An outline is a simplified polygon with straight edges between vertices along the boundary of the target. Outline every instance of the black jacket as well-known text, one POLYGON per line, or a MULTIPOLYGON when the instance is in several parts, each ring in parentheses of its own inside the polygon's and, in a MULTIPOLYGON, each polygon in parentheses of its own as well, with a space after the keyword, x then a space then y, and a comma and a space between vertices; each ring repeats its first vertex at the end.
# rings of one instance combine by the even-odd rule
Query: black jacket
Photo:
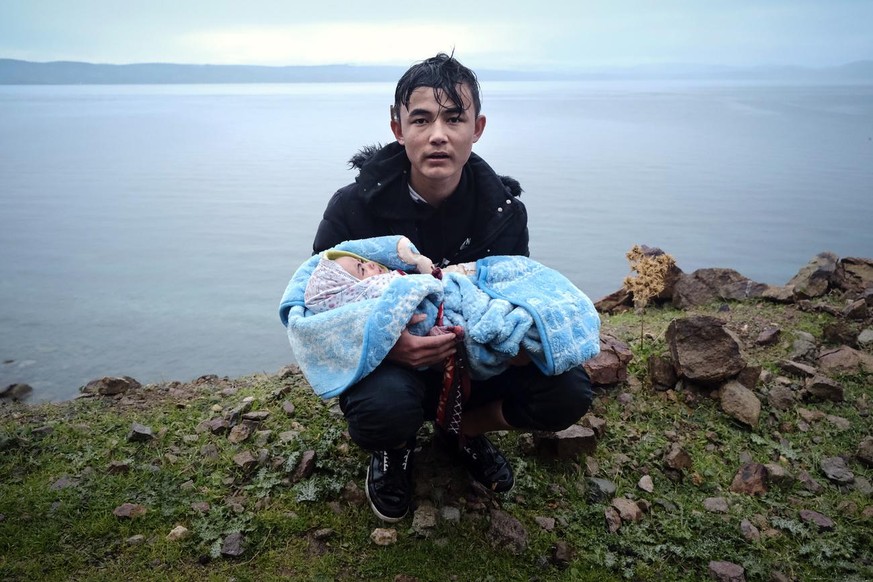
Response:
POLYGON ((454 193, 437 210, 425 203, 416 202, 410 197, 408 183, 410 164, 402 145, 394 142, 382 148, 372 147, 364 148, 349 163, 360 170, 355 182, 337 191, 329 202, 317 231, 313 247, 316 253, 332 247, 343 241, 389 235, 406 235, 422 253, 440 265, 471 261, 491 255, 529 255, 526 209, 518 198, 523 190, 513 178, 498 176, 484 160, 473 153, 464 167, 460 184, 454 193))

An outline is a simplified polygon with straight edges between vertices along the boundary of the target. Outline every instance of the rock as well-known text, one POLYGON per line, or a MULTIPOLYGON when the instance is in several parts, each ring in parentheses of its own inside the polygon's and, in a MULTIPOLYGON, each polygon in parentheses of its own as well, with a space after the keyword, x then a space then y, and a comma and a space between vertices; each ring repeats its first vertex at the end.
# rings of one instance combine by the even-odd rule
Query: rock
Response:
POLYGON ((151 428, 135 422, 132 425, 131 430, 127 437, 127 442, 146 442, 155 438, 151 428))
POLYGON ((200 452, 200 456, 207 460, 216 461, 219 457, 219 452, 217 446, 213 443, 207 443, 201 447, 200 452))
POLYGON ((357 483, 353 481, 349 481, 344 487, 341 493, 341 499, 352 505, 359 506, 363 505, 366 501, 366 493, 359 487, 357 483))
POLYGON ((268 418, 271 414, 269 410, 259 410, 247 412, 242 414, 242 420, 249 421, 254 423, 258 423, 262 422, 268 418))
POLYGON ((838 416, 834 415, 827 415, 825 418, 828 422, 835 426, 838 430, 843 431, 849 430, 852 426, 851 421, 843 417, 838 416))
POLYGON ((853 483, 855 477, 846 464, 845 460, 840 457, 826 457, 821 460, 820 464, 820 468, 827 478, 834 482, 841 484, 853 483))
POLYGON ((815 338, 810 334, 796 329, 794 333, 795 338, 792 345, 791 358, 796 359, 812 361, 816 358, 818 347, 815 338))
POLYGON ((688 453, 677 443, 673 443, 669 451, 664 459, 664 463, 668 468, 679 471, 691 468, 692 464, 692 461, 688 453))
POLYGON ((857 459, 863 464, 869 467, 873 467, 873 436, 866 436, 859 444, 856 454, 857 459))
POLYGON ((719 582, 745 582, 744 568, 737 564, 724 561, 710 561, 708 565, 710 578, 719 582))
POLYGON ((823 351, 818 358, 818 365, 825 373, 844 373, 848 374, 862 372, 869 373, 873 373, 873 355, 868 354, 854 349, 847 346, 841 346, 837 348, 823 351))
POLYGON ((395 544, 397 541, 397 531, 393 528, 375 528, 370 536, 371 540, 377 545, 382 546, 387 546, 395 544))
POLYGON ((750 390, 755 389, 763 371, 761 366, 752 365, 748 365, 736 376, 736 381, 738 382, 750 390))
POLYGON ((761 409, 761 402, 753 392, 738 382, 736 381, 730 381, 722 386, 720 394, 721 408, 725 413, 746 425, 752 427, 756 427, 759 421, 761 409))
POLYGON ((867 318, 868 314, 868 307, 865 299, 858 299, 848 304, 842 311, 842 315, 848 319, 853 320, 863 320, 867 318))
POLYGON ((616 313, 629 310, 633 307, 633 302, 632 293, 623 287, 618 290, 594 302, 595 309, 601 313, 616 313))
POLYGON ((238 444, 248 439, 252 432, 251 424, 245 423, 241 423, 232 428, 227 438, 230 443, 234 444, 238 444))
POLYGON ((15 383, 9 385, 2 389, 0 389, 0 398, 6 398, 14 400, 21 400, 32 394, 33 388, 29 384, 23 383, 15 383))
POLYGON ((805 522, 815 524, 820 530, 827 531, 832 531, 835 527, 835 522, 828 517, 818 512, 811 510, 801 510, 799 513, 800 519, 805 522))
POLYGON ((767 489, 765 484, 766 478, 766 469, 763 465, 756 463, 747 463, 740 467, 731 484, 730 489, 731 492, 753 495, 762 495, 766 493, 767 489))
POLYGON ((787 374, 796 377, 807 378, 815 376, 818 372, 813 366, 800 362, 792 360, 782 360, 777 364, 781 370, 787 374))
POLYGON ((801 418, 805 421, 809 423, 813 423, 817 422, 821 420, 826 416, 823 412, 816 410, 811 410, 803 408, 797 408, 796 411, 801 418))
POLYGON ((844 398, 844 391, 842 385, 826 376, 818 375, 808 379, 805 385, 805 395, 812 400, 826 400, 836 402, 842 402, 844 398))
POLYGON ((584 427, 589 428, 594 431, 596 438, 599 439, 605 435, 607 423, 606 420, 588 413, 581 419, 580 424, 584 427))
POLYGON ((242 532, 233 532, 226 536, 222 543, 220 552, 222 556, 229 557, 240 557, 244 552, 244 538, 242 532))
POLYGON ((129 545, 140 545, 145 542, 145 536, 142 534, 137 534, 126 539, 126 543, 129 545))
POLYGON ((756 344, 763 346, 775 345, 779 340, 781 333, 781 329, 777 327, 772 326, 766 328, 760 332, 755 341, 756 344))
POLYGON ((740 301, 750 298, 760 297, 768 290, 768 286, 751 280, 732 269, 716 268, 698 269, 689 275, 681 274, 675 283, 672 298, 673 306, 681 309, 685 309, 710 303, 718 299, 740 301))
POLYGON ((692 316, 672 321, 667 328, 666 337, 674 364, 679 376, 693 382, 708 385, 714 385, 736 376, 747 365, 740 353, 740 348, 733 336, 724 329, 724 321, 710 316, 692 316))
POLYGON ((854 480, 852 483, 852 490, 856 491, 863 496, 868 497, 873 496, 873 484, 867 479, 863 477, 859 476, 855 476, 854 480))
POLYGON ((867 347, 873 344, 873 328, 866 328, 858 335, 857 339, 857 343, 862 346, 867 347))
POLYGON ((428 537, 437 526, 438 516, 437 509, 431 505, 422 504, 414 511, 412 525, 412 530, 418 535, 424 537, 428 537))
POLYGON ((251 451, 247 450, 234 455, 233 460, 236 465, 241 468, 245 470, 249 470, 255 467, 258 463, 258 459, 253 455, 251 451))
POLYGON ((728 513, 729 509, 728 504, 726 499, 722 497, 712 497, 704 499, 703 504, 705 510, 714 513, 728 513))
POLYGON ((596 448, 596 439, 593 429, 574 424, 562 431, 555 433, 539 432, 534 435, 534 445, 539 455, 565 460, 578 459, 581 455, 593 453, 596 448))
POLYGON ((59 478, 52 483, 49 490, 56 491, 76 487, 79 485, 79 480, 65 475, 59 478))
POLYGON ((615 533, 620 529, 622 522, 619 512, 613 506, 607 506, 604 511, 605 520, 608 532, 611 533, 615 533))
POLYGON ((638 482, 637 486, 644 491, 651 493, 654 491, 654 484, 652 479, 650 475, 644 475, 638 482))
POLYGON ((656 390, 665 390, 674 386, 678 379, 672 362, 669 357, 656 355, 651 355, 647 362, 648 375, 651 382, 656 390))
POLYGON ((769 390, 767 397, 769 406, 778 410, 789 410, 794 406, 795 402, 794 392, 788 386, 778 385, 769 390))
POLYGON ((787 469, 776 463, 772 463, 768 464, 765 464, 766 474, 765 483, 768 485, 786 488, 790 487, 795 481, 794 477, 785 470, 787 469))
POLYGON ((826 343, 838 345, 848 345, 851 347, 856 347, 857 343, 856 331, 846 322, 842 320, 838 320, 824 325, 822 329, 822 337, 826 343))
POLYGON ((615 338, 606 334, 602 334, 600 340, 600 354, 582 364, 589 375, 592 384, 598 386, 612 385, 627 380, 627 366, 634 355, 626 344, 615 338))
POLYGON ((643 512, 635 501, 622 497, 618 497, 611 500, 611 506, 617 510, 622 521, 625 522, 634 522, 641 521, 643 516, 643 512))
POLYGON ((143 505, 129 503, 125 503, 113 509, 113 513, 116 517, 123 518, 132 519, 140 517, 147 513, 147 509, 143 505))
POLYGON ((490 514, 491 520, 491 524, 489 530, 489 535, 492 546, 497 547, 505 547, 512 553, 518 555, 526 550, 528 543, 528 532, 518 520, 504 511, 497 509, 492 509, 490 514))
POLYGON ((284 401, 282 405, 282 409, 285 414, 290 417, 294 415, 295 411, 295 405, 289 401, 284 401))
POLYGON ((138 389, 142 387, 140 383, 127 375, 122 377, 105 377, 89 382, 84 386, 80 388, 80 392, 88 394, 97 394, 105 396, 113 396, 119 394, 123 394, 130 390, 138 389))
POLYGON ((759 529, 747 519, 742 519, 740 526, 740 530, 745 539, 754 542, 760 542, 761 536, 759 529))
POLYGON ((443 506, 440 510, 440 515, 443 521, 452 522, 456 523, 460 521, 461 515, 460 509, 456 507, 452 506, 443 506))
POLYGON ((824 252, 817 255, 792 278, 787 284, 794 286, 794 294, 796 298, 807 299, 824 296, 828 290, 835 275, 838 258, 834 253, 824 252))
POLYGON ((762 293, 761 297, 774 302, 783 303, 792 303, 794 299, 794 287, 789 285, 781 286, 770 286, 768 285, 762 293))
POLYGON ((809 473, 805 471, 801 471, 797 477, 797 481, 808 491, 812 493, 817 494, 823 490, 823 486, 814 479, 809 473))
POLYGON ((193 502, 190 507, 195 511, 203 514, 208 513, 211 507, 208 502, 200 501, 202 502, 193 502))
POLYGON ((832 281, 835 286, 846 291, 853 293, 860 294, 864 291, 873 287, 873 259, 867 258, 845 257, 838 261, 832 281))
POLYGON ((607 479, 593 477, 588 479, 589 488, 588 491, 588 497, 593 502, 600 502, 613 497, 617 490, 617 485, 613 482, 607 479))
POLYGON ((316 462, 316 452, 313 450, 307 450, 302 455, 299 462, 294 471, 291 478, 292 482, 297 482, 309 478, 315 470, 316 462))
POLYGON ((172 541, 179 541, 191 536, 191 532, 187 528, 181 525, 175 526, 166 537, 167 540, 172 541))
POLYGON ((550 517, 536 516, 534 520, 543 530, 549 532, 554 530, 556 521, 555 519, 550 517))
POLYGON ((557 567, 562 569, 567 568, 574 558, 574 552, 567 542, 559 539, 552 548, 551 562, 557 567))
POLYGON ((197 432, 204 432, 208 431, 216 435, 226 435, 230 429, 230 425, 227 420, 221 417, 217 417, 206 421, 201 422, 196 429, 197 432))

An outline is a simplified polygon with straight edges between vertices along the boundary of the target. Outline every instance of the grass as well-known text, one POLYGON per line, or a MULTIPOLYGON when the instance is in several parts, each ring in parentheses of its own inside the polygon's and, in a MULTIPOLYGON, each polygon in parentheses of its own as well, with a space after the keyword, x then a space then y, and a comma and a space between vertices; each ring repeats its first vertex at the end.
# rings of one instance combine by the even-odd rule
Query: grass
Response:
MULTIPOLYGON (((823 457, 843 455, 856 476, 873 480, 873 473, 852 457, 860 441, 871 433, 871 421, 864 408, 872 378, 863 374, 841 377, 847 397, 843 403, 799 403, 803 407, 848 419, 849 430, 822 419, 801 431, 797 412, 770 410, 765 397, 761 424, 752 431, 723 414, 710 394, 693 390, 655 392, 646 383, 644 363, 648 355, 667 352, 663 333, 670 321, 688 313, 649 306, 645 321, 646 340, 639 346, 639 317, 632 313, 605 317, 605 330, 627 342, 635 354, 629 383, 600 390, 592 413, 607 421, 606 433, 589 461, 557 462, 536 457, 525 434, 501 434, 494 437, 516 467, 517 485, 511 494, 491 499, 455 475, 428 490, 437 505, 450 503, 462 509, 460 522, 441 521, 429 536, 417 535, 409 518, 397 524, 398 543, 383 548, 372 543, 370 533, 382 525, 347 484, 362 485, 366 456, 350 442, 333 402, 319 402, 300 375, 260 375, 237 379, 209 378, 190 383, 149 386, 118 399, 97 397, 57 404, 0 406, 0 575, 3 580, 393 580, 400 573, 421 581, 514 580, 705 580, 711 559, 741 563, 749 580, 768 579, 774 569, 803 580, 864 580, 873 577, 868 548, 873 546, 869 496, 828 483, 818 467, 823 457), (771 488, 766 495, 753 497, 729 492, 730 483, 744 459, 780 463, 794 475, 805 470, 825 487, 814 495, 797 484, 771 488), (616 533, 608 534, 603 517, 607 502, 592 501, 587 472, 596 463, 598 476, 614 481, 618 495, 647 501, 651 507, 639 523, 624 524, 616 533), (200 423, 237 406, 251 396, 253 409, 271 412, 248 440, 234 445, 225 436, 197 430, 200 423), (496 505, 520 520, 530 534, 528 548, 519 555, 491 544, 488 515, 496 505), (679 475, 664 469, 663 455, 676 442, 691 455, 693 467, 679 475), (834 531, 819 531, 799 518, 800 509, 815 509, 837 522, 834 531), (243 532, 246 550, 240 558, 223 557, 219 550, 227 534, 243 532), (317 451, 314 476, 294 483, 292 474, 305 450, 317 451), (152 427, 157 438, 145 443, 127 442, 133 421, 152 427), (148 510, 143 517, 122 520, 112 513, 122 503, 138 503, 148 510), (567 543, 575 555, 565 568, 550 558, 557 542, 567 543), (234 464, 233 456, 246 449, 263 462, 247 471, 234 464), (724 496, 730 508, 725 515, 704 510, 703 499, 724 496), (762 535, 759 541, 748 541, 739 530, 743 519, 756 524, 762 535), (180 542, 165 538, 177 524, 187 527, 191 535, 180 542), (547 532, 534 521, 539 516, 555 518, 555 529, 547 532), (653 477, 653 494, 636 486, 644 473, 653 477), (109 472, 112 461, 125 463, 127 471, 109 472), (282 402, 294 403, 294 415, 283 413, 282 402)), ((832 316, 764 303, 742 303, 720 313, 718 304, 696 311, 721 317, 743 341, 748 361, 770 370, 790 354, 793 328, 820 336, 832 316), (772 323, 784 330, 779 344, 761 348, 753 343, 758 333, 772 323)), ((424 427, 421 438, 426 448, 430 431, 424 427)))

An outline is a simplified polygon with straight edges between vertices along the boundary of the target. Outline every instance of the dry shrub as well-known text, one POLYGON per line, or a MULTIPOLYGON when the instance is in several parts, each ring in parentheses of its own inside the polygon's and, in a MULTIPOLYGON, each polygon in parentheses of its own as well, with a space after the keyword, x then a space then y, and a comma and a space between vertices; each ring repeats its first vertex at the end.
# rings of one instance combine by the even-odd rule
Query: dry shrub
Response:
POLYGON ((665 253, 659 254, 647 254, 641 245, 634 245, 626 255, 632 272, 637 274, 627 276, 623 282, 624 287, 630 291, 633 295, 634 304, 641 316, 641 327, 640 344, 642 348, 643 336, 643 320, 644 310, 652 298, 657 297, 665 288, 667 275, 675 265, 675 259, 670 255, 665 253))

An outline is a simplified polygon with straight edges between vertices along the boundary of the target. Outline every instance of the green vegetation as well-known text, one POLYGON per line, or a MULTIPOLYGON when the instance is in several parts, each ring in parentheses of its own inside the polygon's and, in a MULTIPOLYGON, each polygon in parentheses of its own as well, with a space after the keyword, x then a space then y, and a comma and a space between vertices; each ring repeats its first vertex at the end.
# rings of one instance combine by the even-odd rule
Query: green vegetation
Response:
MULTIPOLYGON (((868 414, 870 375, 838 376, 845 390, 845 402, 798 402, 799 407, 847 420, 840 426, 826 419, 802 424, 797 410, 764 409, 759 427, 749 430, 721 412, 718 401, 707 392, 691 388, 659 393, 647 384, 645 362, 647 355, 667 353, 663 332, 671 320, 687 313, 649 306, 646 316, 646 338, 639 344, 640 315, 629 313, 605 318, 605 331, 628 343, 636 354, 628 383, 600 390, 592 414, 606 421, 606 430, 591 458, 572 462, 541 459, 533 452, 528 434, 500 434, 494 438, 517 467, 517 487, 508 495, 490 498, 454 475, 461 520, 440 520, 427 537, 414 531, 411 517, 397 524, 398 542, 386 547, 374 545, 369 536, 379 523, 361 497, 366 455, 350 442, 334 403, 317 400, 299 374, 249 377, 235 380, 213 378, 141 388, 119 397, 95 397, 49 405, 0 404, 0 580, 271 580, 393 580, 399 574, 422 581, 513 580, 702 580, 712 559, 742 564, 748 580, 768 580, 774 569, 801 580, 860 580, 872 578, 873 521, 868 494, 829 482, 818 466, 824 457, 843 456, 856 477, 873 480, 873 472, 853 458, 859 442, 872 431, 868 414), (824 489, 814 494, 797 483, 771 487, 765 495, 751 496, 728 491, 743 458, 782 465, 792 476, 807 471, 824 489), (590 471, 617 484, 616 494, 647 502, 650 507, 641 520, 609 534, 603 514, 610 500, 593 501, 590 471), (247 439, 237 443, 200 425, 237 407, 251 396, 251 411, 270 411, 247 439), (529 533, 528 548, 518 555, 493 544, 488 512, 496 505, 519 520, 529 533), (672 443, 679 443, 692 458, 692 468, 679 472, 665 469, 664 456, 672 443), (832 531, 821 530, 798 516, 802 509, 816 510, 837 522, 832 531), (236 558, 221 555, 222 543, 234 531, 244 534, 244 553, 236 558), (299 480, 293 476, 306 451, 317 452, 315 473, 299 480), (151 427, 155 438, 145 442, 128 442, 133 422, 151 427), (125 503, 142 505, 147 511, 140 517, 118 518, 112 511, 125 503), (703 500, 718 496, 728 500, 727 514, 705 510, 703 500), (568 565, 552 558, 554 546, 563 541, 574 553, 568 565), (189 529, 189 537, 173 542, 166 537, 177 524, 189 529), (740 529, 746 519, 760 531, 760 539, 749 540, 740 529), (233 458, 246 450, 258 461, 243 469, 233 458), (650 494, 636 484, 647 473, 655 485, 650 494), (554 518, 554 530, 539 526, 536 517, 554 518)), ((763 303, 743 303, 719 313, 717 304, 699 312, 721 316, 743 341, 749 362, 770 370, 791 351, 791 329, 801 329, 819 337, 832 316, 763 303), (754 339, 765 326, 780 325, 783 339, 770 347, 755 346, 754 339)), ((424 427, 420 444, 429 451, 430 430, 424 427)), ((452 496, 433 499, 437 507, 452 496)))

